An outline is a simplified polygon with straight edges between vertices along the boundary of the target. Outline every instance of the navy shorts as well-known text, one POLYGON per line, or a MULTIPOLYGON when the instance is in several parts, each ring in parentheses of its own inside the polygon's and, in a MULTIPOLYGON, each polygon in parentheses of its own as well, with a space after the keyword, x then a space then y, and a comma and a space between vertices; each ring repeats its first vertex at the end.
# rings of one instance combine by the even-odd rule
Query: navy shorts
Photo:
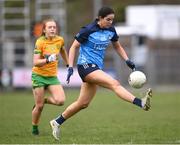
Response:
POLYGON ((77 65, 79 75, 84 83, 86 81, 84 80, 87 75, 96 70, 97 70, 101 69, 95 64, 83 64, 81 65, 77 65))

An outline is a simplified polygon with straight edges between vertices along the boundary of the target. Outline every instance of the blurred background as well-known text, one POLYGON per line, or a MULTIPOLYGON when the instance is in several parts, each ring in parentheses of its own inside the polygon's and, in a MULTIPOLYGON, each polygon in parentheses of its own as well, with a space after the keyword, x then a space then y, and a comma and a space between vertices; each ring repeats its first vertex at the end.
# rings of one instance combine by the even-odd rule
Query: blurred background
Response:
MULTIPOLYGON (((0 90, 29 89, 31 89, 31 76, 32 60, 34 45, 36 38, 39 37, 41 30, 41 21, 45 18, 53 17, 58 22, 60 34, 65 38, 66 47, 68 51, 74 37, 79 31, 81 27, 89 23, 95 19, 97 15, 98 9, 105 5, 112 7, 115 11, 115 19, 114 24, 118 34, 120 36, 119 40, 131 59, 135 62, 139 70, 143 71, 147 75, 148 81, 147 85, 155 88, 162 89, 166 91, 171 90, 179 90, 180 74, 180 64, 178 61, 180 57, 180 0, 97 0, 19 0, 0 0, 0 81, 0 90)), ((123 60, 119 58, 115 52, 111 47, 107 51, 105 61, 105 70, 114 77, 121 81, 123 85, 128 86, 127 80, 130 73, 130 71, 123 60)), ((63 86, 68 87, 80 87, 81 81, 75 69, 71 84, 67 86, 65 82, 66 78, 66 69, 62 61, 60 61, 59 68, 59 76, 63 86)))

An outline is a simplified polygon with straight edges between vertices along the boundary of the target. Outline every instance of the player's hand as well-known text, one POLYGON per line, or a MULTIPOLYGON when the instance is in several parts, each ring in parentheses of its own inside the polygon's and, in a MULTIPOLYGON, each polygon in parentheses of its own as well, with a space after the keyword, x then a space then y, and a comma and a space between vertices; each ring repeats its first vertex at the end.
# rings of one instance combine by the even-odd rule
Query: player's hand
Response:
POLYGON ((136 68, 136 67, 134 63, 135 62, 130 61, 132 60, 127 59, 126 62, 127 66, 133 70, 134 72, 136 68))
POLYGON ((51 62, 56 61, 57 57, 56 58, 56 54, 52 54, 46 57, 46 61, 47 63, 51 62))
POLYGON ((67 78, 66 81, 68 85, 70 81, 70 78, 73 74, 73 67, 69 67, 68 70, 67 78))

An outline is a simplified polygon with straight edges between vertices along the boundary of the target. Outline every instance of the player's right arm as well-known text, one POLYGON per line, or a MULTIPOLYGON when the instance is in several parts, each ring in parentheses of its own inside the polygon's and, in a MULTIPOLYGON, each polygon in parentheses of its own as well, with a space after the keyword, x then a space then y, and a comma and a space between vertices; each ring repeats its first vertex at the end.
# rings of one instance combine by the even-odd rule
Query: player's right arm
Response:
POLYGON ((47 59, 43 57, 42 57, 41 53, 42 55, 42 42, 38 40, 37 39, 35 46, 33 58, 33 65, 39 67, 40 67, 47 63, 47 59))
POLYGON ((40 67, 47 63, 47 61, 44 57, 43 60, 40 55, 41 54, 34 54, 33 59, 33 65, 39 67, 40 67))
POLYGON ((80 43, 75 39, 73 43, 70 48, 69 53, 69 66, 68 71, 67 78, 66 81, 68 85, 70 81, 70 78, 73 74, 73 65, 76 53, 77 48, 81 47, 80 46, 80 43))
POLYGON ((75 57, 77 48, 81 47, 80 46, 80 43, 75 39, 73 43, 70 48, 69 53, 69 67, 73 67, 75 57))
POLYGON ((80 44, 84 42, 88 36, 88 34, 86 30, 87 29, 81 29, 81 30, 75 37, 75 39, 70 48, 69 53, 69 65, 67 77, 66 81, 69 85, 70 79, 70 78, 73 74, 73 66, 76 54, 76 50, 80 47, 80 44))
POLYGON ((91 29, 88 27, 83 27, 77 35, 76 33, 75 39, 73 43, 70 48, 69 53, 69 66, 72 67, 73 67, 73 65, 76 53, 77 48, 79 48, 81 44, 88 40, 88 39, 90 32, 91 29))

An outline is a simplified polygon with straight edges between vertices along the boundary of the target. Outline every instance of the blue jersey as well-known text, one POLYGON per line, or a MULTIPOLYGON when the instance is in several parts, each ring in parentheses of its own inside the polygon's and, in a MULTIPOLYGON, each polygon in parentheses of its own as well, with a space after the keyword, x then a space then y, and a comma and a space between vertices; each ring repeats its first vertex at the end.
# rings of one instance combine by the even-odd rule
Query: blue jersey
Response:
POLYGON ((105 51, 111 41, 118 41, 118 36, 113 26, 108 28, 103 28, 103 29, 97 24, 97 20, 94 21, 94 22, 82 28, 79 33, 75 36, 75 38, 80 44, 79 56, 78 59, 77 64, 81 64, 80 65, 88 63, 92 63, 98 65, 99 68, 102 69, 104 64, 104 59, 105 51))

